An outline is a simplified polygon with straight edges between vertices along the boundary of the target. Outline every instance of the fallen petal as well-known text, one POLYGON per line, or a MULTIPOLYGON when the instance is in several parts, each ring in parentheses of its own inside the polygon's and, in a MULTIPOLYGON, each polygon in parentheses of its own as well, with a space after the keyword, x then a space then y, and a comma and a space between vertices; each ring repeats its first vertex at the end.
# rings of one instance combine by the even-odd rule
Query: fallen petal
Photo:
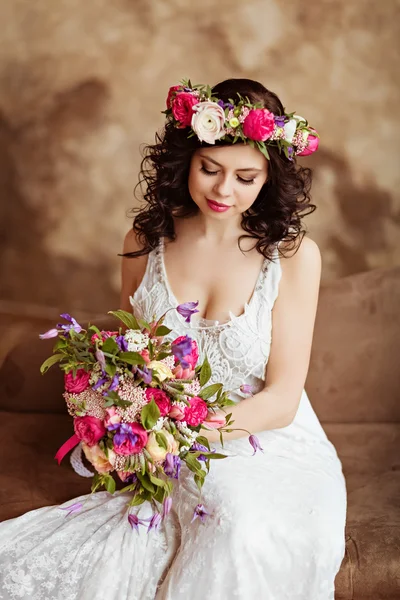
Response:
POLYGON ((39 335, 40 339, 48 339, 56 337, 58 334, 58 330, 54 328, 53 328, 44 333, 39 335))
POLYGON ((83 504, 81 503, 75 503, 67 507, 58 507, 62 510, 68 511, 68 515, 78 512, 82 509, 83 504))

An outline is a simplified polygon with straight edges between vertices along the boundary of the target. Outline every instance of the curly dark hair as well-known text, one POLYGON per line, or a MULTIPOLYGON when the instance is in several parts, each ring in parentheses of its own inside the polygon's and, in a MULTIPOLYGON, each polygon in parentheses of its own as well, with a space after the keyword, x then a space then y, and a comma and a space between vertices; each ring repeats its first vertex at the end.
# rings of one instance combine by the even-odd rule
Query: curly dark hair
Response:
MULTIPOLYGON (((173 241, 176 237, 173 217, 188 217, 197 214, 199 209, 190 196, 188 186, 189 169, 194 152, 205 145, 195 136, 188 138, 188 130, 176 128, 172 122, 167 122, 163 131, 156 134, 155 144, 145 147, 138 184, 135 189, 140 188, 145 201, 144 205, 130 210, 135 215, 133 228, 142 247, 139 251, 122 254, 127 257, 135 257, 147 254, 156 247, 161 237, 166 237, 173 241), (146 189, 143 194, 143 183, 146 189)), ((238 240, 239 249, 241 238, 250 238, 255 240, 255 247, 264 257, 271 259, 275 243, 285 239, 286 250, 279 249, 281 254, 298 247, 306 231, 302 227, 301 218, 315 211, 316 206, 311 203, 310 194, 312 175, 311 170, 298 165, 295 158, 290 160, 274 146, 267 146, 270 155, 268 178, 251 207, 242 214, 241 226, 247 234, 241 235, 238 240)), ((276 115, 284 114, 284 108, 277 95, 264 87, 261 83, 248 79, 228 79, 212 87, 213 94, 226 102, 238 93, 243 97, 248 97, 251 103, 259 103, 276 115)), ((225 145, 230 143, 219 140, 215 145, 225 145)))

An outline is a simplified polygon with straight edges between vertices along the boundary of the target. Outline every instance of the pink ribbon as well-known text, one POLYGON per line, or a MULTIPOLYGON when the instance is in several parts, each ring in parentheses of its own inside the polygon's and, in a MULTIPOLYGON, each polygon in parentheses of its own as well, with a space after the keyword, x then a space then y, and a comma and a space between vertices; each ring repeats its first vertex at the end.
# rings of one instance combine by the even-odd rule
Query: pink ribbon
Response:
POLYGON ((59 449, 56 454, 54 458, 56 459, 59 465, 66 454, 76 446, 80 441, 80 440, 76 434, 75 434, 69 438, 59 449))

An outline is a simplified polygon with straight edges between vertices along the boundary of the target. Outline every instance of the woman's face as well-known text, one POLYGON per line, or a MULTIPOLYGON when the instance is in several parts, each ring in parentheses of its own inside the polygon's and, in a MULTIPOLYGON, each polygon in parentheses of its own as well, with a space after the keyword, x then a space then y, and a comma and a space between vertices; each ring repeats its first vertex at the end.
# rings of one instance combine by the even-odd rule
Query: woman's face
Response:
POLYGON ((268 169, 268 161, 259 150, 243 144, 238 145, 209 147, 198 149, 192 157, 188 181, 189 192, 192 198, 203 214, 220 219, 226 218, 241 214, 251 207, 267 179, 268 169))

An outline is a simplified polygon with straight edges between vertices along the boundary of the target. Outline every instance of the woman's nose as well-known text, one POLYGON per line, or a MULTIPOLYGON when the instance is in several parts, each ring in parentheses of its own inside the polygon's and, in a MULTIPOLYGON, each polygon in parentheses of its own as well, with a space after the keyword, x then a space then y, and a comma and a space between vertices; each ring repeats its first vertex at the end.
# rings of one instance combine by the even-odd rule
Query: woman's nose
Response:
POLYGON ((219 194, 219 196, 223 197, 227 197, 231 196, 232 192, 232 182, 229 176, 225 176, 220 179, 215 183, 214 187, 214 191, 219 194))

